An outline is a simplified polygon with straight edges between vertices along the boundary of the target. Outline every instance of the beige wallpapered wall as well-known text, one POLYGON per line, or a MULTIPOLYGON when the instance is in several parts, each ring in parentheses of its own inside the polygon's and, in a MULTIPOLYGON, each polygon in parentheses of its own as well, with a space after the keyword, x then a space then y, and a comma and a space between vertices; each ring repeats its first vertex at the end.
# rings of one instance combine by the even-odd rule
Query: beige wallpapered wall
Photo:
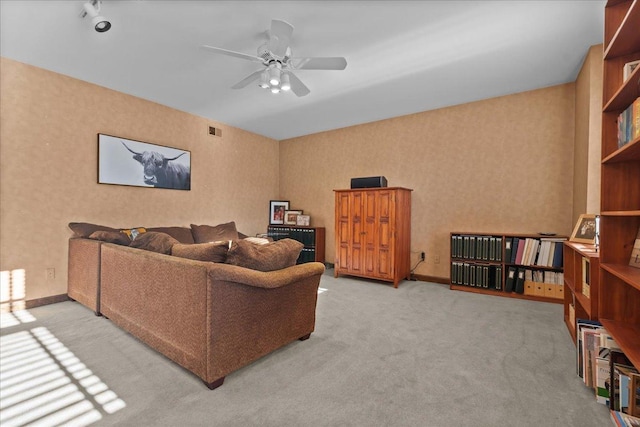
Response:
POLYGON ((269 200, 278 198, 278 174, 279 154, 277 141, 182 112, 151 102, 38 68, 2 58, 0 64, 0 140, 0 267, 5 282, 13 271, 14 286, 21 285, 21 272, 25 273, 26 300, 67 293, 67 239, 72 235, 66 224, 72 221, 83 221, 119 227, 215 224, 235 220, 239 230, 248 234, 264 232, 268 217, 269 200), (97 184, 97 133, 108 134, 192 151, 192 191, 185 191, 97 184), (208 126, 222 128, 222 138, 208 135, 208 126), (47 279, 45 270, 50 267, 55 268, 55 279, 47 279))
POLYGON ((575 85, 571 83, 547 88, 310 135, 280 142, 280 197, 291 202, 291 206, 311 215, 313 225, 327 227, 327 262, 334 262, 334 189, 350 188, 350 177, 386 176, 389 186, 412 187, 412 266, 417 263, 420 251, 426 251, 426 262, 417 267, 415 274, 440 277, 449 276, 449 233, 453 231, 532 233, 542 231, 569 234, 572 229, 574 115, 575 85), (440 256, 440 262, 436 264, 434 256, 440 256))
POLYGON ((600 177, 601 143, 602 80, 603 56, 602 45, 595 45, 590 48, 576 80, 576 108, 574 159, 574 177, 573 181, 574 193, 572 220, 575 224, 580 214, 586 213, 598 214, 600 210, 600 177))

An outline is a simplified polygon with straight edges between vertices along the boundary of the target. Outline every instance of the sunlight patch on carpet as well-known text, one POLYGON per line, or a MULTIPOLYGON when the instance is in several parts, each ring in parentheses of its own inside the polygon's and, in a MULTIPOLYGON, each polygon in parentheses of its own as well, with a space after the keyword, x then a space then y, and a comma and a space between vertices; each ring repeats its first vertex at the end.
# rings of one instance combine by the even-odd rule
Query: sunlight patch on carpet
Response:
POLYGON ((0 337, 0 423, 3 427, 28 425, 48 427, 60 425, 87 426, 125 407, 125 403, 96 376, 45 327, 39 327, 26 331, 22 331, 0 337))

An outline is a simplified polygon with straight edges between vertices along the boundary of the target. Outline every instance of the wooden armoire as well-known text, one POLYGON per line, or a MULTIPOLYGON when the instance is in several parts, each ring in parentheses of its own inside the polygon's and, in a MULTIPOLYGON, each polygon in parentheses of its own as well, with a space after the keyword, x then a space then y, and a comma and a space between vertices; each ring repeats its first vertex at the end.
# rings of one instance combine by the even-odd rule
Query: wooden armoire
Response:
POLYGON ((369 278, 392 282, 396 289, 401 280, 410 278, 411 216, 411 189, 395 187, 335 190, 335 265, 334 276, 349 275, 369 278))

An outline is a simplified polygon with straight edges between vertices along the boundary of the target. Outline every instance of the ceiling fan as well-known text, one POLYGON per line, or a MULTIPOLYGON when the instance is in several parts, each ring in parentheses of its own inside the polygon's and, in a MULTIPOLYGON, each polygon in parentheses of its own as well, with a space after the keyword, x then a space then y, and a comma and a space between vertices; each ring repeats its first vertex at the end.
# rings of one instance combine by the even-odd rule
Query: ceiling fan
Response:
POLYGON ((257 48, 257 56, 206 45, 201 46, 216 53, 261 63, 263 67, 231 87, 235 89, 240 89, 245 87, 253 81, 259 80, 259 86, 270 90, 274 93, 291 90, 299 97, 309 94, 310 90, 292 71, 297 70, 345 70, 347 63, 344 57, 308 57, 296 58, 292 57, 290 43, 294 27, 285 21, 273 19, 269 33, 269 40, 257 48))

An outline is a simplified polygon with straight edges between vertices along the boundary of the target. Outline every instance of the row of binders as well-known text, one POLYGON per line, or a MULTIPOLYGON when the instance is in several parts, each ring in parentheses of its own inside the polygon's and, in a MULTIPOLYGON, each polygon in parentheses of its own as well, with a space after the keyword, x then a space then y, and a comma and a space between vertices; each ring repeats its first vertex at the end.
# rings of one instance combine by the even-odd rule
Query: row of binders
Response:
POLYGON ((529 238, 507 237, 505 243, 505 262, 521 265, 557 268, 562 268, 563 264, 563 242, 567 239, 562 237, 536 238, 529 238))
POLYGON ((453 258, 488 261, 502 261, 502 236, 469 235, 451 235, 451 257, 453 258))
POLYGON ((521 294, 559 299, 564 298, 564 279, 563 272, 535 270, 510 266, 507 271, 505 282, 505 292, 513 292, 521 294))
POLYGON ((611 417, 618 426, 640 425, 640 374, 636 368, 606 329, 598 321, 583 319, 576 319, 576 372, 583 380, 585 386, 593 389, 596 401, 608 407, 611 411, 611 417))
POLYGON ((274 241, 286 238, 290 238, 301 242, 306 247, 313 247, 315 244, 315 229, 311 228, 286 227, 268 226, 267 232, 267 236, 272 238, 274 241))
POLYGON ((460 285, 480 288, 502 290, 502 266, 498 265, 478 265, 470 263, 453 261, 451 264, 451 284, 460 285))

